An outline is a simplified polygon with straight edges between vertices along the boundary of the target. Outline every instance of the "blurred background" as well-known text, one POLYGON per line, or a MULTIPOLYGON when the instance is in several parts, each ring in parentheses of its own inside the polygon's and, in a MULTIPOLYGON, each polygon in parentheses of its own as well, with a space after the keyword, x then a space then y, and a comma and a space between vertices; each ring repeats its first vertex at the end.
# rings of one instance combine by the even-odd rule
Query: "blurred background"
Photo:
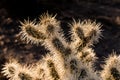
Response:
MULTIPOLYGON (((41 55, 45 55, 46 52, 47 54, 47 50, 45 50, 43 46, 29 45, 25 44, 25 43, 20 41, 18 35, 18 34, 20 31, 19 25, 20 25, 19 21, 24 21, 24 19, 28 19, 29 16, 30 20, 34 20, 34 19, 38 20, 38 17, 43 13, 47 12, 54 15, 54 14, 58 14, 56 18, 61 21, 61 27, 62 27, 64 31, 66 36, 68 36, 67 31, 68 33, 69 28, 68 23, 71 23, 73 20, 73 18, 77 20, 79 19, 82 20, 86 19, 90 19, 94 21, 98 22, 102 24, 103 34, 102 40, 101 38, 98 43, 93 46, 93 48, 99 58, 97 63, 95 64, 100 65, 101 62, 102 64, 102 60, 105 56, 106 57, 113 52, 116 52, 118 55, 120 52, 120 0, 0 0, 0 70, 1 72, 2 65, 10 58, 16 58, 22 63, 30 63, 28 64, 35 62, 41 58, 41 55)), ((7 80, 1 73, 0 75, 0 80, 7 80)))

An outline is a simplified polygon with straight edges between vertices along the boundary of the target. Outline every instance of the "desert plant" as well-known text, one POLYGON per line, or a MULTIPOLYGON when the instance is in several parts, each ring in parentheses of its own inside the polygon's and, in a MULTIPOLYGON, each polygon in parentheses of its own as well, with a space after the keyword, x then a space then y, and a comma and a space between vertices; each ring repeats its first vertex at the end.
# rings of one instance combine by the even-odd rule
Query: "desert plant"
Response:
MULTIPOLYGON (((69 24, 70 28, 69 35, 70 33, 71 40, 69 41, 67 41, 62 29, 60 25, 60 21, 58 21, 55 17, 57 16, 49 15, 47 12, 40 16, 39 21, 39 22, 27 20, 24 20, 24 22, 21 22, 21 27, 20 25, 21 31, 19 34, 20 35, 20 39, 28 44, 41 45, 42 45, 49 51, 46 56, 45 56, 40 60, 36 63, 32 63, 35 65, 28 66, 18 63, 17 60, 11 60, 5 64, 2 70, 2 73, 10 80, 102 80, 103 77, 103 80, 119 80, 119 72, 117 74, 113 71, 119 71, 119 70, 118 67, 116 67, 115 66, 119 63, 115 63, 116 65, 112 67, 115 67, 116 68, 114 68, 108 66, 112 64, 109 64, 110 60, 108 58, 106 61, 106 65, 103 67, 105 67, 101 73, 97 72, 94 68, 94 62, 97 58, 95 55, 94 51, 91 47, 93 44, 94 43, 98 42, 98 39, 101 38, 101 24, 99 23, 93 22, 89 20, 79 21, 75 21, 74 19, 72 24, 69 24), (115 79, 107 79, 110 78, 106 76, 107 72, 109 72, 111 70, 111 74, 107 74, 109 75, 113 74, 113 78, 115 79), (110 70, 105 69, 107 68, 111 69, 110 70), (117 76, 118 78, 115 77, 117 76)), ((112 56, 113 59, 116 56, 112 56)))
POLYGON ((116 53, 114 53, 111 55, 107 58, 106 57, 105 65, 103 65, 103 70, 101 72, 101 76, 103 79, 104 80, 120 80, 120 56, 116 55, 116 53))

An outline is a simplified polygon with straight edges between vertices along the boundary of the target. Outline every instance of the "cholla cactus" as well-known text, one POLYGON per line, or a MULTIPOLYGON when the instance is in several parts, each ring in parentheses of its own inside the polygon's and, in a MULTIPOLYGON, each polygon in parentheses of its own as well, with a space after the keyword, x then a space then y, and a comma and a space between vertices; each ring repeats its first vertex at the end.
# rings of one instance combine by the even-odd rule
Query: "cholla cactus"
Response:
POLYGON ((31 68, 33 67, 26 67, 25 65, 23 66, 19 64, 16 60, 10 60, 8 64, 7 62, 4 66, 2 74, 3 72, 5 76, 8 76, 6 77, 10 79, 8 80, 33 80, 34 77, 32 77, 33 75, 31 74, 34 74, 30 72, 33 72, 31 68))
POLYGON ((104 80, 120 80, 120 56, 118 56, 114 53, 111 55, 107 58, 106 57, 106 62, 104 66, 103 65, 103 70, 101 72, 101 76, 103 79, 104 80))
POLYGON ((55 17, 57 16, 50 15, 47 13, 46 13, 39 17, 40 22, 39 20, 38 24, 36 21, 25 20, 24 22, 21 22, 21 27, 20 25, 21 30, 20 34, 19 32, 20 38, 23 42, 24 41, 29 44, 41 45, 46 46, 44 47, 50 51, 50 52, 40 60, 36 63, 33 63, 37 65, 31 66, 24 66, 14 61, 7 63, 4 66, 2 73, 10 79, 8 80, 101 80, 100 76, 98 74, 93 68, 93 64, 96 59, 94 51, 90 47, 94 42, 98 42, 98 40, 101 36, 101 25, 98 23, 97 25, 96 23, 89 20, 81 21, 74 21, 71 25, 70 23, 71 28, 70 32, 72 41, 68 42, 67 42, 66 38, 63 33, 63 31, 60 26, 60 21, 58 21, 55 17))

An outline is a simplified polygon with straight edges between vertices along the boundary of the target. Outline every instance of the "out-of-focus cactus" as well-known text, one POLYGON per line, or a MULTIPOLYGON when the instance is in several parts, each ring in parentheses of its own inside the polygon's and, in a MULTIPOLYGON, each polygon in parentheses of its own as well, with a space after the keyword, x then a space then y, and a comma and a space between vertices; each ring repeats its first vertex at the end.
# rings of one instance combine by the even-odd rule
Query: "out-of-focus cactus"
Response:
POLYGON ((120 56, 119 56, 114 53, 115 54, 110 55, 107 59, 106 57, 105 65, 103 66, 103 70, 101 72, 101 76, 103 79, 104 80, 120 80, 120 56))
POLYGON ((13 59, 11 60, 7 63, 5 64, 3 69, 2 73, 4 73, 4 75, 8 78, 10 79, 8 80, 35 80, 34 77, 33 73, 34 74, 33 68, 32 70, 32 66, 29 67, 29 66, 19 64, 17 61, 17 60, 14 59, 13 61, 13 59), (32 72, 32 73, 31 74, 31 72, 32 72))
POLYGON ((20 34, 19 32, 20 38, 23 42, 24 41, 29 44, 42 45, 51 52, 49 52, 49 53, 36 63, 32 63, 36 65, 32 66, 28 66, 22 65, 14 61, 9 62, 4 65, 2 73, 11 80, 101 80, 100 76, 99 76, 98 72, 93 69, 93 64, 97 57, 96 57, 94 52, 90 46, 94 43, 98 42, 98 40, 101 36, 101 25, 98 23, 97 25, 96 23, 89 20, 82 21, 78 21, 78 22, 74 20, 72 24, 69 24, 71 29, 70 28, 69 34, 71 34, 71 41, 69 42, 67 42, 66 38, 60 25, 60 21, 58 21, 55 17, 57 16, 50 15, 47 13, 46 13, 39 17, 39 22, 34 21, 26 20, 23 22, 21 22, 21 27, 20 25, 21 30, 20 34))

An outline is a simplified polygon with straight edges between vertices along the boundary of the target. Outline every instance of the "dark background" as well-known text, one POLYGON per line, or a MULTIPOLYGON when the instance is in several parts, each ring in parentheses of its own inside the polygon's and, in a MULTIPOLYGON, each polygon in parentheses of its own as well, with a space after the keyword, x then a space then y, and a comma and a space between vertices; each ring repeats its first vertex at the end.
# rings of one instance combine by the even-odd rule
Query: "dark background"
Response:
MULTIPOLYGON (((2 67, 2 66, 11 56, 18 59, 20 62, 25 63, 30 63, 35 62, 42 57, 40 56, 43 55, 47 52, 44 48, 43 46, 29 45, 27 45, 19 40, 18 34, 20 31, 19 25, 20 25, 19 21, 23 21, 25 19, 30 18, 30 20, 38 19, 39 16, 43 13, 47 12, 47 11, 51 14, 57 14, 57 19, 61 21, 61 25, 65 32, 66 37, 68 35, 67 32, 69 30, 68 23, 71 23, 73 18, 82 20, 86 19, 90 19, 94 21, 99 22, 104 26, 102 26, 103 32, 103 38, 99 40, 99 43, 95 44, 93 47, 94 51, 95 49, 96 54, 99 58, 97 65, 101 65, 100 64, 105 56, 106 57, 113 52, 116 52, 118 55, 120 52, 120 0, 0 0, 0 71, 2 67)), ((0 80, 8 80, 1 75, 3 74, 0 74, 0 80)))

